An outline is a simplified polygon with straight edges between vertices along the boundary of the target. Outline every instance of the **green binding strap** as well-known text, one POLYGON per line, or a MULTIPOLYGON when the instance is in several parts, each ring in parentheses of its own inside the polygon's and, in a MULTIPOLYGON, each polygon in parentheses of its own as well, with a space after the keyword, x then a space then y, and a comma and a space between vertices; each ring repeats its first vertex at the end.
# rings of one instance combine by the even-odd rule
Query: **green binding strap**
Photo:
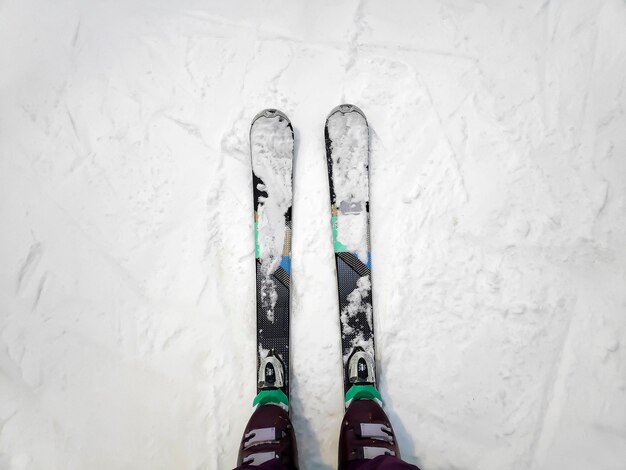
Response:
POLYGON ((345 402, 348 403, 355 399, 367 399, 374 400, 382 404, 382 399, 380 394, 378 390, 372 385, 353 385, 347 392, 345 398, 345 402))
POLYGON ((258 393, 253 402, 253 406, 261 405, 266 404, 279 404, 288 407, 289 403, 288 397, 286 395, 282 390, 278 389, 273 389, 269 390, 262 390, 258 393))

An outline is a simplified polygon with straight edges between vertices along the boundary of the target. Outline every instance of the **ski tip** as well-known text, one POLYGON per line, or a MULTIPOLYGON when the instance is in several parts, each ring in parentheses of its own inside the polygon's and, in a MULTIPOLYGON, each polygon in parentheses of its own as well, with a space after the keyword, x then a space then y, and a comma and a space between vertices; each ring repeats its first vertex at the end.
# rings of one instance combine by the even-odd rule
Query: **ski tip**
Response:
POLYGON ((338 112, 345 114, 355 112, 361 115, 365 119, 366 119, 365 115, 361 109, 354 105, 350 104, 341 104, 332 109, 328 115, 327 120, 333 115, 338 112))
POLYGON ((256 114, 251 123, 252 124, 261 117, 270 118, 278 117, 283 119, 290 123, 290 121, 286 114, 276 109, 272 108, 268 108, 263 110, 256 114))

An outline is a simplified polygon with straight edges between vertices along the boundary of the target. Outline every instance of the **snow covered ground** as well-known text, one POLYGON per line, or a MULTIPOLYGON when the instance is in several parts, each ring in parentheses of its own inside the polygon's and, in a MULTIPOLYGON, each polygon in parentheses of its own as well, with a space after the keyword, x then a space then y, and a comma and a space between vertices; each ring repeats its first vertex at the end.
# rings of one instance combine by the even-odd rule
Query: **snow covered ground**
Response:
POLYGON ((382 394, 406 459, 428 470, 624 470, 626 464, 626 3, 622 0, 388 0, 384 1, 0 0, 0 470, 231 469, 255 391, 254 258, 248 129, 252 117, 264 107, 278 107, 292 119, 296 134, 293 246, 292 408, 303 469, 333 469, 342 405, 338 319, 323 132, 325 115, 342 101, 358 105, 371 124, 371 204, 374 300, 382 394))

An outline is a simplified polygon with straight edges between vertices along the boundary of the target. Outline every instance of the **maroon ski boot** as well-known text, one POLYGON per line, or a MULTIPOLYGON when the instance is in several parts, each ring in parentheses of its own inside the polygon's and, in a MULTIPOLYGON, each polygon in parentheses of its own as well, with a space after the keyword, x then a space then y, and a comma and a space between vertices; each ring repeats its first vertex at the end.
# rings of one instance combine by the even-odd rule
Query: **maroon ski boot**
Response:
POLYGON ((276 468, 284 468, 290 470, 298 470, 297 455, 297 448, 295 436, 286 407, 281 404, 260 404, 254 411, 245 428, 238 455, 238 466, 257 466, 275 459, 276 468))
POLYGON ((349 467, 359 466, 357 462, 365 463, 380 456, 401 457, 394 432, 388 417, 381 407, 382 401, 376 385, 374 360, 372 356, 358 347, 348 360, 347 376, 351 385, 346 394, 346 411, 341 425, 339 444, 339 470, 345 470, 349 467))
POLYGON ((342 423, 339 442, 339 470, 345 470, 350 462, 357 460, 368 460, 385 455, 394 456, 400 458, 400 454, 396 438, 388 417, 376 400, 370 399, 354 399, 347 408, 342 423))

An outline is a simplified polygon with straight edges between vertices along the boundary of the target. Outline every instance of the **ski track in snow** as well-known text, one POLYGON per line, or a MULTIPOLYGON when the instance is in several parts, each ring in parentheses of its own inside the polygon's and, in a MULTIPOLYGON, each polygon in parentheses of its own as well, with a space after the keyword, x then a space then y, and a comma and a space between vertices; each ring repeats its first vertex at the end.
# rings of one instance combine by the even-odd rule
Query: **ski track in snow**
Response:
MULTIPOLYGON (((123 2, 7 0, 0 4, 0 261, 0 469, 232 469, 256 388, 254 259, 249 134, 251 120, 262 108, 280 108, 290 117, 295 133, 292 269, 292 410, 302 470, 335 468, 337 436, 343 410, 340 338, 323 130, 325 116, 339 103, 353 103, 364 111, 370 126, 370 200, 373 304, 380 389, 404 458, 428 470, 472 469, 491 470, 622 470, 626 461, 626 180, 626 93, 626 4, 621 0, 589 1, 419 2, 224 2, 127 0, 123 2)), ((267 239, 265 246, 280 256, 281 240, 267 239)))

